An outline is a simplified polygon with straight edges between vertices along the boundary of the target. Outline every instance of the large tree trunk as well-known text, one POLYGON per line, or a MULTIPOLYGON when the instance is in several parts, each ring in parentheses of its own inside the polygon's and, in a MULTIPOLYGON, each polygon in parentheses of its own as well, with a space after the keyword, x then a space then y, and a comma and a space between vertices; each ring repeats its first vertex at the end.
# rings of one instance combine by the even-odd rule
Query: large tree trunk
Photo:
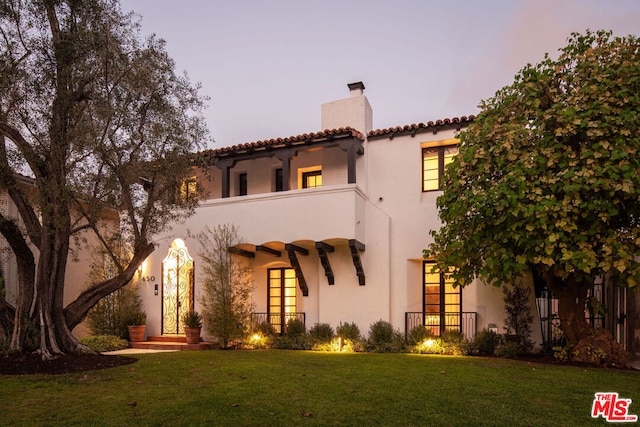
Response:
POLYGON ((35 262, 33 254, 27 243, 22 235, 22 233, 14 221, 0 217, 0 233, 4 236, 16 258, 17 268, 18 289, 16 306, 13 312, 12 327, 12 331, 9 346, 10 350, 21 352, 23 348, 26 335, 28 322, 31 314, 30 311, 33 301, 35 273, 35 262))
POLYGON ((558 299, 558 314, 561 327, 569 344, 575 344, 582 339, 588 336, 591 328, 586 319, 585 312, 586 302, 588 293, 591 283, 577 281, 573 275, 565 280, 550 273, 545 273, 545 280, 554 297, 558 299))

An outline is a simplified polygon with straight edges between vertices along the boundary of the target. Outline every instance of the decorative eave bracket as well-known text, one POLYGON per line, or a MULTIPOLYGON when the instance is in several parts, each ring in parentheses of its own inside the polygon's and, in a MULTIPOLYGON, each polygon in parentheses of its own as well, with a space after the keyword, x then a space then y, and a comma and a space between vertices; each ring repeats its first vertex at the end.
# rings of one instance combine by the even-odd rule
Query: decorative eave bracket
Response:
POLYGON ((324 269, 329 285, 334 285, 335 281, 334 274, 328 257, 328 253, 335 251, 334 246, 328 244, 323 242, 316 242, 316 249, 318 253, 319 258, 324 269))
POLYGON ((309 290, 303 273, 297 257, 296 252, 306 256, 310 253, 308 250, 299 246, 292 244, 285 244, 285 250, 287 251, 290 263, 296 274, 298 280, 298 284, 304 296, 308 296, 309 290))
POLYGON ((354 239, 349 239, 349 246, 351 253, 352 258, 358 279, 359 285, 364 287, 365 283, 365 276, 362 264, 360 257, 359 251, 365 251, 365 245, 362 243, 354 239))

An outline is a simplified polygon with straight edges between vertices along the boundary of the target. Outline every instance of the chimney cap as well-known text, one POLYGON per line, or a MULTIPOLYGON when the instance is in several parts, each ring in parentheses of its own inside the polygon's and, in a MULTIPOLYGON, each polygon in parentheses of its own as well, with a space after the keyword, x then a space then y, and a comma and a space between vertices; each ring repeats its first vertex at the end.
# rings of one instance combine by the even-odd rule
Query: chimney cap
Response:
POLYGON ((361 90, 361 91, 365 89, 365 88, 364 84, 360 81, 361 82, 350 83, 349 82, 348 87, 350 91, 361 90))

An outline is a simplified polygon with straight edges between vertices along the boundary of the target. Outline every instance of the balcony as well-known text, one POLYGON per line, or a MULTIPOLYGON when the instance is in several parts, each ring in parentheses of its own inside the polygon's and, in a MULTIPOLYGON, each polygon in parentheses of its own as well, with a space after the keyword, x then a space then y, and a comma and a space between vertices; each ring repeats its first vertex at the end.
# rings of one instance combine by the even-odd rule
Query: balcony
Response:
POLYGON ((405 312, 405 339, 411 330, 417 326, 425 326, 433 335, 437 336, 446 331, 461 331, 466 339, 471 340, 474 338, 477 332, 477 312, 457 312, 435 313, 429 313, 417 312, 405 312))
POLYGON ((201 203, 192 221, 205 222, 215 217, 216 223, 232 223, 238 226, 242 235, 251 237, 252 241, 247 243, 259 244, 275 241, 289 243, 302 240, 319 241, 336 238, 364 240, 365 222, 365 196, 356 184, 343 184, 339 185, 323 187, 208 200, 201 203))

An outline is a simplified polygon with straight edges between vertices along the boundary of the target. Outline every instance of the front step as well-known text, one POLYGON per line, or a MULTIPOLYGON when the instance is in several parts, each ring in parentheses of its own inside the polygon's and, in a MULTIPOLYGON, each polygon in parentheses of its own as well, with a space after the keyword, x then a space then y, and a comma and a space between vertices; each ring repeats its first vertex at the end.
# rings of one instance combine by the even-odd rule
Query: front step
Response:
POLYGON ((146 341, 133 342, 129 342, 129 347, 137 349, 164 350, 172 350, 176 351, 187 350, 205 350, 214 349, 217 347, 214 343, 201 341, 200 343, 194 344, 186 344, 186 337, 182 335, 164 335, 162 336, 149 336, 146 341))

